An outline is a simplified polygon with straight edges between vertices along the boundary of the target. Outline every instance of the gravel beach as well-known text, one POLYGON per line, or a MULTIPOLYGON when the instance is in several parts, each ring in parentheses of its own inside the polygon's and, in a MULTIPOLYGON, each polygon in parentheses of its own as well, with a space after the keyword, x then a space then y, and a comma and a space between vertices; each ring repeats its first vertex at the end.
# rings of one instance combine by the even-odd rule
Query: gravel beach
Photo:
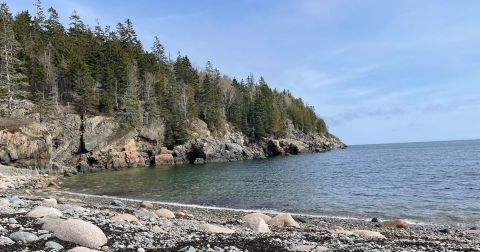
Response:
POLYGON ((284 214, 251 214, 245 211, 220 209, 200 208, 177 205, 168 205, 98 196, 74 194, 62 190, 56 182, 57 178, 53 176, 25 174, 8 174, 4 171, 0 179, 0 251, 187 251, 191 252, 198 251, 480 251, 480 230, 473 226, 442 226, 430 224, 415 225, 400 221, 392 222, 305 216, 284 214))

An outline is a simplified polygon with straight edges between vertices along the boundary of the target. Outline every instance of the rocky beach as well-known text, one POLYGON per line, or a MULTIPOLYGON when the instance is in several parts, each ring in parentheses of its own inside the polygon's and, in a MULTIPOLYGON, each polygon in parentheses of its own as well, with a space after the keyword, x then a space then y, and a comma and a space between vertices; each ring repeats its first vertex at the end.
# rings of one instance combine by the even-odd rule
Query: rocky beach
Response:
POLYGON ((5 166, 1 166, 0 187, 0 251, 191 251, 387 251, 480 251, 480 231, 477 227, 465 225, 451 226, 428 224, 419 225, 399 220, 390 221, 380 220, 372 216, 371 220, 306 216, 284 213, 261 213, 242 210, 201 207, 193 207, 171 204, 159 204, 146 201, 122 199, 103 196, 77 194, 62 190, 60 180, 55 176, 5 166))

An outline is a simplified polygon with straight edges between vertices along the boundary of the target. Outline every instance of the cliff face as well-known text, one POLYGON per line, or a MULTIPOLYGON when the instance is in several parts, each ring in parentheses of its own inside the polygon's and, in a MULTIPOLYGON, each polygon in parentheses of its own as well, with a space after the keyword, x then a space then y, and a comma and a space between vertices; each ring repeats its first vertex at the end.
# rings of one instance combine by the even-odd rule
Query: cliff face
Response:
POLYGON ((240 132, 236 131, 228 124, 225 134, 215 136, 208 129, 206 124, 200 120, 192 121, 190 128, 190 140, 183 144, 170 149, 163 146, 164 125, 160 123, 154 123, 138 130, 121 127, 119 123, 112 117, 97 116, 89 118, 83 118, 75 114, 67 114, 60 120, 56 120, 49 123, 40 123, 33 120, 18 127, 0 130, 0 163, 20 167, 26 167, 56 173, 134 167, 154 165, 167 165, 191 163, 196 164, 215 162, 223 162, 270 157, 271 156, 295 154, 309 152, 322 152, 346 147, 338 138, 330 134, 320 135, 304 134, 295 130, 292 125, 288 124, 287 136, 283 139, 261 139, 257 141, 252 141, 240 132))

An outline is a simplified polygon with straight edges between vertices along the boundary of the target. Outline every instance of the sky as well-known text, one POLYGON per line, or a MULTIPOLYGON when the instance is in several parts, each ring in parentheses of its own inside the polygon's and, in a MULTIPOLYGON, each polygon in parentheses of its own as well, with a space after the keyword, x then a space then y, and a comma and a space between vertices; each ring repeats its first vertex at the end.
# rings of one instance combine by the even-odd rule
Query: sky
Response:
MULTIPOLYGON (((151 47, 154 36, 158 36, 173 58, 180 52, 187 55, 197 67, 203 67, 209 59, 224 74, 241 79, 252 73, 258 78, 262 75, 269 85, 279 90, 287 89, 310 105, 314 106, 317 114, 326 120, 330 131, 350 145, 361 144, 430 141, 480 138, 480 14, 480 1, 414 0, 391 1, 377 0, 238 0, 234 1, 212 0, 140 1, 46 0, 42 2, 46 9, 51 6, 58 10, 64 24, 68 24, 68 17, 76 10, 85 22, 93 26, 97 20, 103 25, 115 27, 116 23, 131 19, 142 42, 147 49, 151 47)), ((23 10, 34 11, 33 0, 6 0, 13 13, 23 10)))

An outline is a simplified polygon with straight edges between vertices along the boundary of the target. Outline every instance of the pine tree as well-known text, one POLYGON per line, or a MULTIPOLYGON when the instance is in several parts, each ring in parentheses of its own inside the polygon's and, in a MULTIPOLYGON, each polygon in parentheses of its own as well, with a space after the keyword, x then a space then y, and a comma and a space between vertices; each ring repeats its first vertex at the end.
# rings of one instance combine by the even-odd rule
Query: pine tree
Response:
POLYGON ((10 115, 13 109, 15 98, 26 98, 26 88, 28 84, 25 81, 25 76, 20 71, 22 62, 17 57, 19 43, 16 41, 14 32, 12 26, 13 18, 6 4, 2 3, 0 6, 0 39, 1 57, 0 86, 6 94, 8 103, 8 108, 10 115))

